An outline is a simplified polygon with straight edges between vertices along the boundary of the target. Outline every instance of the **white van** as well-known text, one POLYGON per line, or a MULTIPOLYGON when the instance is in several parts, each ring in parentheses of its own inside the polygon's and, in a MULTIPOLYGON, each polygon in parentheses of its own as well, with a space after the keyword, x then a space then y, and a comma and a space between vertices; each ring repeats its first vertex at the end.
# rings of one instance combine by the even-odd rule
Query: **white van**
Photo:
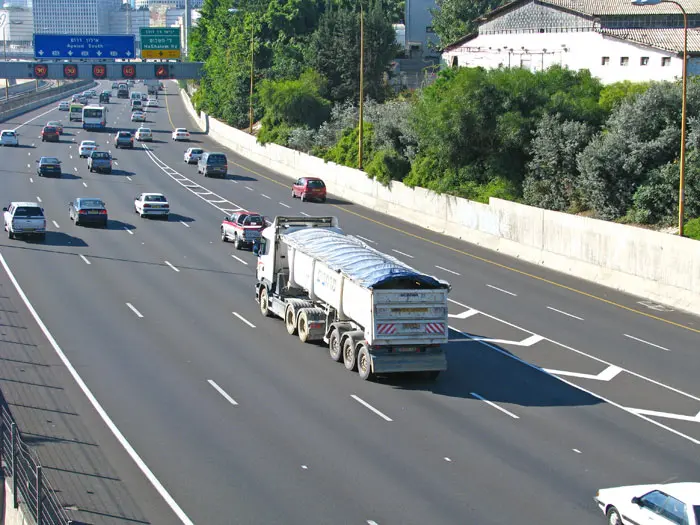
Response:
POLYGON ((143 108, 143 104, 141 100, 139 99, 132 99, 131 104, 131 109, 132 111, 137 110, 142 110, 143 108))
POLYGON ((145 97, 143 93, 133 91, 130 96, 132 102, 135 100, 140 100, 138 101, 145 100, 145 97))

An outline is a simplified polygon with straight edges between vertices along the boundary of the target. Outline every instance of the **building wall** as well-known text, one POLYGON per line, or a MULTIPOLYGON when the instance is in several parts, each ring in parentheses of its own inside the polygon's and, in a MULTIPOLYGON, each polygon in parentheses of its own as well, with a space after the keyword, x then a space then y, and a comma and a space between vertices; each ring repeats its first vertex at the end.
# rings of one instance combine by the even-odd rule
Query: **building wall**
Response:
POLYGON ((120 0, 33 0, 34 32, 39 33, 70 34, 109 34, 109 15, 117 10, 120 4, 120 0))
MULTIPOLYGON (((604 83, 611 83, 623 80, 637 81, 658 80, 672 80, 682 77, 682 59, 673 54, 609 37, 593 31, 586 32, 498 34, 480 35, 462 46, 445 52, 441 57, 446 66, 482 67, 489 69, 501 67, 522 67, 535 71, 558 65, 574 70, 587 69, 604 83), (648 62, 642 66, 643 57, 648 62), (609 58, 604 64, 604 57, 609 58), (627 65, 622 65, 625 58, 627 65)), ((693 58, 689 64, 689 70, 698 70, 700 66, 693 58)))
POLYGON ((437 44, 438 40, 437 36, 430 29, 432 22, 432 15, 429 10, 436 8, 436 4, 435 0, 405 0, 406 36, 407 46, 418 45, 422 55, 427 56, 437 56, 438 52, 431 49, 429 45, 430 42, 437 44))
MULTIPOLYGON (((142 7, 167 6, 172 8, 185 9, 185 0, 135 0, 135 4, 136 8, 142 7)), ((201 8, 204 0, 189 0, 189 4, 191 9, 197 8, 201 8)))
POLYGON ((0 10, 0 32, 0 37, 6 39, 8 46, 25 47, 32 44, 33 40, 33 17, 31 9, 22 9, 14 8, 12 9, 0 10))
POLYGON ((135 35, 136 45, 137 50, 140 49, 140 28, 150 26, 150 14, 148 10, 133 10, 129 12, 125 10, 121 10, 110 15, 110 32, 113 34, 131 34, 135 35))

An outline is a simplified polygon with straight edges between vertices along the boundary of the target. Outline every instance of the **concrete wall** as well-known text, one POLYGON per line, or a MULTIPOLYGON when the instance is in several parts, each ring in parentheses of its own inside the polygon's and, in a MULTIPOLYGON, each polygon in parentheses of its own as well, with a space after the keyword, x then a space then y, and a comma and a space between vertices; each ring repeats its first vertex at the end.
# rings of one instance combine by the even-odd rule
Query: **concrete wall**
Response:
POLYGON ((421 188, 409 188, 400 183, 392 183, 390 189, 368 178, 364 172, 341 166, 277 145, 259 145, 254 137, 203 114, 197 114, 183 90, 181 94, 188 111, 202 129, 220 144, 261 165, 293 178, 306 175, 323 178, 331 194, 403 220, 555 270, 598 283, 700 315, 700 242, 663 233, 531 207, 498 199, 491 199, 488 205, 456 197, 437 194, 421 188))
POLYGON ((12 479, 8 478, 4 480, 4 508, 3 525, 34 525, 35 521, 24 508, 24 504, 20 502, 19 506, 16 510, 13 505, 12 479))
POLYGON ((48 89, 44 91, 29 96, 16 99, 11 99, 8 103, 0 105, 0 123, 32 110, 63 99, 73 94, 78 93, 90 88, 97 86, 97 82, 91 81, 79 81, 71 84, 65 84, 61 87, 48 89))

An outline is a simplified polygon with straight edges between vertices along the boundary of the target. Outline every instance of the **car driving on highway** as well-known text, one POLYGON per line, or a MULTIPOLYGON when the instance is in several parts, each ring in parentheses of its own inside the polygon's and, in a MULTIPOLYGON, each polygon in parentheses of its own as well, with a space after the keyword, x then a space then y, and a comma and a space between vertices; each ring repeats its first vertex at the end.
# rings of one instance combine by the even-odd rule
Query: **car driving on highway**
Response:
POLYGON ((61 161, 55 157, 42 156, 40 159, 36 160, 37 166, 36 172, 39 177, 53 176, 57 177, 61 177, 62 173, 61 166, 61 161))
POLYGON ((36 202, 11 202, 8 206, 3 208, 4 218, 4 228, 10 239, 27 235, 35 236, 41 240, 45 239, 46 229, 46 219, 42 208, 36 202))
POLYGON ((228 168, 226 155, 219 152, 204 152, 198 161, 198 173, 207 177, 215 175, 224 178, 226 177, 228 168))
POLYGON ((154 98, 150 98, 149 96, 149 98, 145 103, 145 107, 152 108, 158 108, 158 101, 154 98))
POLYGON ((312 199, 322 202, 326 202, 326 188, 325 183, 321 179, 313 177, 300 177, 292 186, 292 198, 300 198, 303 202, 312 199))
POLYGON ((92 140, 81 141, 79 148, 79 158, 88 158, 92 153, 92 152, 96 150, 98 146, 96 142, 92 140))
POLYGON ((700 525, 700 483, 694 482, 681 482, 677 483, 638 485, 600 489, 594 499, 606 517, 609 525, 634 525, 647 524, 670 525, 700 525))
POLYGON ((136 132, 135 137, 137 141, 152 141, 153 139, 152 132, 150 128, 144 127, 139 127, 136 132))
POLYGON ((0 133, 0 145, 5 146, 19 146, 19 141, 17 132, 13 130, 2 130, 0 133))
POLYGON ((89 171, 92 172, 98 172, 110 174, 112 171, 113 158, 109 152, 101 151, 93 151, 88 158, 87 162, 89 171))
POLYGON ((95 198, 86 198, 77 198, 73 201, 69 203, 69 219, 74 221, 74 225, 96 224, 106 229, 108 222, 108 213, 105 204, 101 199, 95 198))
POLYGON ((60 142, 60 135, 56 127, 50 126, 44 126, 42 130, 41 135, 42 142, 51 141, 56 142, 60 142))
POLYGON ((51 127, 55 127, 60 135, 62 135, 64 130, 63 131, 63 126, 61 122, 59 121, 50 121, 45 125, 51 127))
POLYGON ((172 133, 172 140, 175 141, 185 141, 189 140, 190 136, 190 135, 186 128, 176 128, 172 133))
POLYGON ((197 163, 203 154, 204 150, 200 148, 188 148, 184 154, 184 163, 190 164, 197 163))
POLYGON ((134 199, 134 211, 143 218, 150 216, 156 216, 167 219, 170 211, 169 202, 163 194, 159 193, 142 193, 134 199))
POLYGON ((237 212, 223 219, 220 230, 222 242, 233 241, 235 249, 240 249, 244 246, 252 247, 255 242, 260 239, 262 230, 267 226, 264 218, 260 214, 247 212, 237 212))
POLYGON ((66 101, 61 101, 58 105, 57 109, 60 111, 68 111, 70 107, 70 103, 66 101))
POLYGON ((144 112, 142 111, 134 111, 131 116, 131 121, 134 122, 145 122, 146 120, 146 116, 144 112))
POLYGON ((133 148, 133 137, 130 131, 119 131, 115 136, 114 142, 115 148, 119 149, 120 148, 133 148))

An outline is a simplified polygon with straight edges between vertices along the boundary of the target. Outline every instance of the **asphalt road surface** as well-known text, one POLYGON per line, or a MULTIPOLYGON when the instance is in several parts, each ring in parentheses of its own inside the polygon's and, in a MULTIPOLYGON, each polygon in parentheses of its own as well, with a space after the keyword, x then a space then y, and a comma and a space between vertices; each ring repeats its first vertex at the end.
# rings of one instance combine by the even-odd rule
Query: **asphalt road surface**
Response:
MULTIPOLYGON (((170 141, 173 127, 194 128, 171 81, 157 108, 147 110, 155 141, 116 151, 107 133, 83 131, 64 114, 47 106, 1 126, 20 127, 22 148, 1 150, 0 187, 4 200, 41 200, 51 228, 43 244, 2 238, 0 252, 50 334, 143 465, 121 472, 137 498, 157 487, 165 503, 144 509, 152 523, 242 524, 413 524, 602 523, 591 496, 603 486, 697 479, 700 436, 700 319, 506 257, 330 197, 326 204, 304 203, 291 197, 290 180, 229 152, 229 176, 224 180, 204 178, 182 160, 188 146, 225 152, 205 135, 193 132, 191 144, 170 141), (254 300, 254 255, 220 242, 219 227, 225 210, 243 209, 274 215, 336 215, 346 232, 359 235, 375 247, 451 282, 451 342, 447 348, 449 368, 434 384, 410 377, 364 382, 330 359, 324 346, 306 345, 286 333, 282 321, 262 318, 254 300), (68 217, 68 202, 79 196, 105 199, 111 220, 107 230, 72 225, 68 217), (169 221, 140 219, 133 211, 133 197, 144 191, 163 191, 171 202, 169 221), (112 175, 90 174, 76 147, 89 138, 117 157, 112 175), (34 161, 43 154, 60 157, 65 175, 60 179, 37 178, 34 161), (59 144, 40 142, 40 126, 53 119, 62 119, 67 130, 59 144), (152 484, 141 472, 152 473, 152 484)), ((114 98, 109 106, 109 126, 135 130, 126 101, 114 98)), ((112 450, 116 465, 133 461, 123 449, 112 450)))

